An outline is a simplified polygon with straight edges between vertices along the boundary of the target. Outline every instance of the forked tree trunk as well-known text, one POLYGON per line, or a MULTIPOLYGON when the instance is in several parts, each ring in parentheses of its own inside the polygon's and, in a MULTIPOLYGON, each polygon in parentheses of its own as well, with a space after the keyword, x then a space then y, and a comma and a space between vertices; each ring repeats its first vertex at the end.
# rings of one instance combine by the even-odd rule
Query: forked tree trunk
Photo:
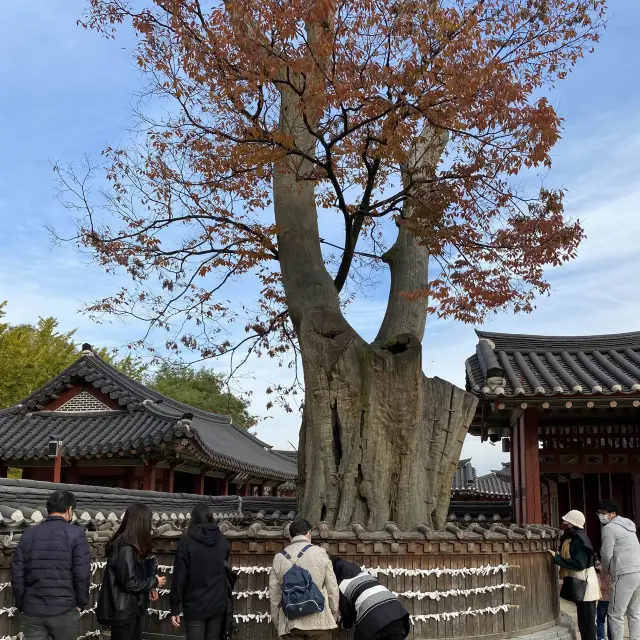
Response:
POLYGON ((401 335, 391 341, 367 344, 353 333, 335 334, 335 326, 309 328, 316 335, 305 335, 303 353, 306 389, 304 418, 300 437, 298 495, 300 510, 314 523, 325 521, 340 529, 357 522, 371 529, 380 529, 390 520, 406 530, 420 523, 435 527, 444 525, 450 498, 451 484, 465 436, 477 402, 474 397, 442 379, 425 377, 422 371, 422 348, 415 336, 401 335), (327 355, 332 365, 316 366, 320 362, 327 363, 327 355))
MULTIPOLYGON (((422 372, 422 339, 425 326, 427 302, 404 297, 403 293, 426 289, 429 253, 400 223, 397 240, 385 257, 392 273, 388 307, 376 342, 370 345, 363 341, 342 315, 337 289, 324 264, 319 237, 313 168, 306 158, 314 155, 317 141, 309 131, 315 124, 306 113, 298 92, 285 85, 281 90, 280 129, 301 153, 284 157, 274 168, 273 192, 281 272, 289 311, 299 342, 304 372, 305 406, 300 439, 298 494, 300 511, 314 523, 325 521, 339 529, 359 522, 369 528, 380 528, 390 521, 405 529, 420 523, 440 527, 446 518, 452 481, 460 451, 477 402, 473 396, 438 378, 427 379, 422 372)), ((413 144, 405 179, 412 180, 433 174, 447 139, 444 133, 427 129, 413 144)), ((412 217, 411 205, 405 203, 404 218, 412 217)), ((310 30, 310 42, 317 36, 310 30)))

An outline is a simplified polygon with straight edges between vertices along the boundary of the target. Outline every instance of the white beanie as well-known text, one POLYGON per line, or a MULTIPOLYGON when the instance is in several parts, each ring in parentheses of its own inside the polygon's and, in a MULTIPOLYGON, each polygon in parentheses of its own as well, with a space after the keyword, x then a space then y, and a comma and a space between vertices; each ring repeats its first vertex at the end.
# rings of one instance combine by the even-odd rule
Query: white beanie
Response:
POLYGON ((563 521, 581 529, 585 528, 585 517, 583 513, 579 511, 575 510, 570 510, 562 519, 563 521))

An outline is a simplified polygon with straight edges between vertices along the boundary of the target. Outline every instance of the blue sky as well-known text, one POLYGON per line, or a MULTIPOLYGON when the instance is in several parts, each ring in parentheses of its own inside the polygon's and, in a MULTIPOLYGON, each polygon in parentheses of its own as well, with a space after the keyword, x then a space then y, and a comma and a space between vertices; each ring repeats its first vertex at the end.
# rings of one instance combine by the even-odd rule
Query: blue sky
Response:
MULTIPOLYGON (((108 276, 68 246, 54 247, 44 226, 54 225, 62 235, 72 235, 70 216, 55 200, 55 179, 49 161, 80 162, 86 153, 96 159, 106 144, 116 145, 127 139, 131 97, 139 86, 139 76, 130 57, 136 42, 127 32, 111 42, 75 26, 84 3, 65 0, 33 0, 1 4, 0 15, 0 111, 3 125, 0 131, 0 299, 8 299, 8 317, 11 322, 32 322, 39 316, 57 316, 64 331, 78 327, 77 339, 101 346, 119 346, 139 336, 141 328, 132 324, 111 323, 96 325, 79 312, 83 303, 115 291, 119 278, 108 276)), ((582 220, 588 236, 575 263, 547 272, 553 287, 551 296, 539 300, 534 313, 520 316, 504 313, 492 317, 485 327, 496 331, 551 334, 589 334, 640 330, 640 252, 637 248, 640 231, 640 93, 638 85, 640 4, 634 0, 612 0, 609 24, 595 53, 581 62, 573 74, 551 96, 565 122, 563 138, 554 151, 554 167, 547 179, 551 185, 568 188, 567 213, 582 220)), ((424 348, 425 372, 464 385, 464 359, 474 352, 476 339, 472 327, 430 318, 424 348)), ((253 411, 267 417, 258 435, 280 448, 297 441, 298 416, 265 410, 265 386, 275 380, 272 362, 253 360, 242 385, 253 392, 253 411)), ((355 327, 367 338, 374 336, 384 311, 386 292, 382 287, 350 306, 348 314, 355 327)), ((480 473, 496 467, 504 457, 498 449, 469 438, 464 453, 472 457, 480 473)))

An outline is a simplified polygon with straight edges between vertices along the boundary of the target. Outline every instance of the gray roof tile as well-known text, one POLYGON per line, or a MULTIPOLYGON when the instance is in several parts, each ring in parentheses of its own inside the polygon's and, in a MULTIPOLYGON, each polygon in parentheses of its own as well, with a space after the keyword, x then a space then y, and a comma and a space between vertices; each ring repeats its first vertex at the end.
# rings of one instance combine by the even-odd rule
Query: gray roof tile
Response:
POLYGON ((540 397, 544 396, 583 393, 587 395, 633 394, 640 392, 640 332, 597 336, 540 336, 505 334, 477 331, 479 340, 475 353, 465 363, 467 389, 479 395, 493 397, 540 397))
POLYGON ((86 458, 160 444, 176 439, 188 438, 201 454, 202 458, 223 469, 234 472, 243 472, 277 481, 290 481, 297 477, 297 466, 285 457, 272 453, 269 446, 243 429, 233 424, 228 416, 223 416, 187 406, 148 388, 128 378, 101 360, 98 356, 84 354, 72 365, 18 405, 0 411, 0 459, 27 459, 46 458, 48 442, 52 434, 64 440, 65 454, 73 458, 86 458), (73 384, 87 384, 116 400, 121 406, 122 410, 88 413, 70 413, 41 410, 59 394, 73 384), (184 425, 181 421, 186 413, 194 415, 190 425, 184 425))

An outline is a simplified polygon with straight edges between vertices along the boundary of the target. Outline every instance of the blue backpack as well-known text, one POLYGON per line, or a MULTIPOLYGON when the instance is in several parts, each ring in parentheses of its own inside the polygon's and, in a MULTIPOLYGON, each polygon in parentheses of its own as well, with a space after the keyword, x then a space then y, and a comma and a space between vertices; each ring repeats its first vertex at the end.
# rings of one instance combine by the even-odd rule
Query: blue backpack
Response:
POLYGON ((311 574, 297 564, 307 550, 314 545, 309 544, 301 550, 295 561, 291 557, 286 551, 281 554, 294 565, 284 574, 281 587, 282 594, 281 607, 286 618, 292 620, 324 611, 325 599, 320 590, 313 581, 311 574))

